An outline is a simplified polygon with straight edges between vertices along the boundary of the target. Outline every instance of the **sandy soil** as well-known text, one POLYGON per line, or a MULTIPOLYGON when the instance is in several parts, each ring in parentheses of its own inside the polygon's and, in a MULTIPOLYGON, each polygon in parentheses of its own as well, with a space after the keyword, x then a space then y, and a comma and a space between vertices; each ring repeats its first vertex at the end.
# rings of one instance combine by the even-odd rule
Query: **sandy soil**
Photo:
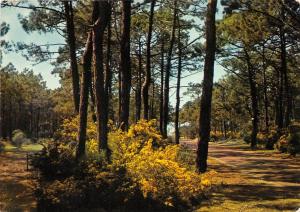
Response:
MULTIPOLYGON (((209 152, 210 161, 213 161, 209 165, 209 169, 213 169, 217 171, 221 185, 213 195, 211 199, 203 204, 199 211, 271 211, 296 211, 300 206, 300 157, 294 158, 284 154, 280 154, 275 151, 265 151, 259 150, 253 151, 244 145, 222 144, 210 143, 209 152)), ((197 146, 194 141, 185 141, 183 143, 193 149, 197 146)))
POLYGON ((6 152, 0 154, 0 211, 23 211, 35 211, 36 206, 36 202, 33 193, 33 188, 34 184, 30 173, 26 169, 26 152, 6 152))

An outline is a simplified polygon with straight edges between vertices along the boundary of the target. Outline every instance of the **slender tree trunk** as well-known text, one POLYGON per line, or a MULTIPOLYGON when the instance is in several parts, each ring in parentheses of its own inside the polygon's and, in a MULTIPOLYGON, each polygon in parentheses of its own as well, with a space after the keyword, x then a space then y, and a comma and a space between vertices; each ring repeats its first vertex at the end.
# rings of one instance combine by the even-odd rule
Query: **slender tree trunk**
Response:
POLYGON ((111 14, 112 4, 113 3, 109 2, 109 7, 110 11, 108 23, 107 30, 107 47, 106 58, 105 77, 105 93, 107 101, 108 106, 108 110, 106 115, 108 120, 112 110, 113 110, 112 104, 110 108, 110 101, 109 101, 112 97, 112 92, 111 94, 112 86, 112 80, 111 61, 111 35, 112 37, 111 28, 111 14))
POLYGON ((164 108, 163 113, 164 111, 163 130, 163 137, 166 138, 167 138, 168 132, 167 133, 167 128, 169 120, 169 85, 170 75, 172 63, 172 56, 173 48, 175 40, 176 21, 177 15, 177 0, 174 0, 173 22, 173 23, 171 35, 170 44, 168 51, 167 61, 166 68, 164 91, 164 108))
POLYGON ((91 80, 89 91, 90 91, 91 101, 91 105, 92 119, 94 123, 95 121, 96 123, 97 119, 95 112, 95 98, 94 91, 94 87, 93 83, 94 85, 92 78, 93 78, 91 74, 91 77, 90 82, 91 80))
POLYGON ((110 7, 108 1, 102 1, 98 2, 94 2, 94 7, 99 7, 99 15, 94 27, 93 28, 93 50, 94 72, 95 98, 96 105, 97 127, 97 138, 99 145, 99 150, 104 150, 108 159, 110 154, 109 151, 107 139, 108 129, 107 125, 108 119, 108 109, 106 88, 104 78, 104 68, 103 64, 104 60, 103 49, 104 33, 109 21, 110 13, 110 7))
POLYGON ((150 104, 149 117, 150 119, 154 119, 155 117, 154 107, 155 95, 155 81, 153 81, 152 84, 152 92, 150 104))
POLYGON ((120 110, 120 119, 121 129, 123 130, 127 130, 129 125, 128 121, 129 117, 130 95, 131 83, 131 72, 130 49, 130 35, 131 13, 131 1, 127 0, 123 0, 121 1, 122 9, 122 25, 121 29, 122 33, 121 38, 121 47, 120 51, 121 53, 120 74, 121 81, 120 110))
POLYGON ((146 71, 145 80, 143 84, 142 91, 143 97, 144 115, 144 119, 149 119, 149 89, 151 81, 151 46, 152 30, 153 26, 154 10, 156 0, 152 0, 151 3, 149 19, 149 23, 147 40, 146 49, 147 47, 146 66, 146 71))
POLYGON ((164 103, 163 105, 164 99, 164 38, 162 38, 161 43, 161 69, 160 90, 160 126, 160 132, 163 136, 163 132, 164 110, 164 103))
POLYGON ((136 112, 135 121, 138 122, 140 120, 141 116, 141 83, 142 65, 142 60, 141 45, 141 41, 139 40, 138 58, 138 77, 137 81, 136 92, 135 102, 136 108, 135 106, 136 112))
POLYGON ((70 61, 72 77, 73 98, 75 110, 76 113, 80 112, 79 111, 80 92, 80 88, 79 77, 77 62, 76 53, 76 40, 74 26, 73 18, 73 14, 72 1, 65 1, 64 4, 66 21, 67 23, 67 38, 69 47, 70 61))
POLYGON ((279 130, 281 130, 283 127, 283 79, 282 72, 280 70, 276 70, 277 74, 277 84, 276 88, 277 90, 276 103, 275 101, 276 109, 276 124, 279 130))
POLYGON ((252 114, 252 124, 251 143, 251 148, 254 149, 256 148, 257 144, 258 123, 259 119, 258 120, 259 114, 258 106, 257 89, 255 79, 256 75, 250 60, 250 57, 246 49, 245 50, 245 55, 247 63, 248 74, 248 78, 250 87, 251 100, 252 114))
POLYGON ((227 139, 227 131, 226 120, 223 120, 223 124, 224 134, 224 138, 227 139))
POLYGON ((180 91, 181 81, 182 63, 182 53, 181 36, 180 21, 178 17, 178 63, 177 82, 176 97, 175 116, 175 140, 176 144, 179 144, 180 135, 179 126, 179 119, 180 101, 180 91))
POLYGON ((83 55, 82 63, 83 67, 82 78, 81 88, 80 99, 79 118, 78 139, 78 146, 76 152, 76 160, 78 161, 85 153, 86 134, 87 122, 88 98, 89 94, 89 89, 91 82, 91 71, 92 49, 92 34, 93 33, 89 32, 85 48, 83 55))
POLYGON ((265 53, 265 47, 263 43, 263 84, 264 100, 265 117, 265 128, 268 133, 269 129, 269 104, 267 92, 267 85, 266 74, 265 53))
POLYGON ((196 167, 199 172, 206 172, 207 168, 208 144, 210 139, 211 117, 211 109, 212 93, 213 83, 214 69, 214 65, 216 46, 216 35, 215 16, 217 5, 217 0, 209 0, 207 6, 206 29, 206 50, 204 70, 203 86, 200 107, 199 130, 199 137, 197 149, 196 167))
MULTIPOLYGON (((287 70, 287 63, 286 54, 287 56, 286 49, 286 38, 285 33, 284 26, 281 26, 280 29, 280 36, 281 62, 281 66, 280 70, 283 77, 283 79, 281 79, 285 82, 283 83, 284 87, 285 101, 285 110, 283 110, 282 113, 285 111, 284 118, 284 125, 285 127, 289 126, 290 122, 291 110, 292 102, 291 104, 291 99, 289 83, 288 75, 287 70)), ((283 20, 285 19, 284 10, 283 8, 282 12, 283 20)))

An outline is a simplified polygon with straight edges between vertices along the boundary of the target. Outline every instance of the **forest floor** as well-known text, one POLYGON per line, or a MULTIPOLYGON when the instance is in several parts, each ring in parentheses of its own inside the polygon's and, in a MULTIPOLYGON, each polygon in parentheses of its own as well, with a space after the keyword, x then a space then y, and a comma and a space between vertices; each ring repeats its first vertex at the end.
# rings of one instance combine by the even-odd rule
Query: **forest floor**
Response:
MULTIPOLYGON (((228 143, 210 143, 209 154, 209 168, 217 171, 216 179, 217 184, 216 188, 208 200, 203 202, 197 211, 212 211, 216 212, 220 211, 251 211, 255 212, 264 211, 296 211, 300 206, 300 160, 299 156, 295 158, 284 154, 280 154, 275 151, 258 150, 254 151, 250 150, 246 145, 236 144, 234 142, 228 143)), ((34 182, 32 180, 30 172, 26 171, 26 153, 29 149, 24 150, 26 151, 12 150, 0 154, 0 211, 35 211, 36 203, 33 193, 34 182)), ((193 141, 182 142, 195 150, 196 143, 193 141)))
POLYGON ((42 147, 34 145, 29 146, 29 145, 19 150, 19 149, 8 147, 4 153, 0 153, 0 211, 35 211, 36 206, 36 202, 33 194, 34 182, 30 171, 27 171, 27 166, 26 153, 29 152, 36 151, 42 147))
MULTIPOLYGON (((274 211, 296 211, 300 206, 300 157, 289 157, 289 155, 279 153, 275 151, 260 150, 252 151, 246 144, 236 144, 235 142, 210 143, 209 152, 209 168, 217 171, 217 181, 219 185, 208 201, 205 201, 197 211, 243 211, 251 211, 256 212, 261 211, 265 212, 274 211)), ((190 147, 195 150, 196 144, 194 141, 186 141, 182 142, 190 147)))

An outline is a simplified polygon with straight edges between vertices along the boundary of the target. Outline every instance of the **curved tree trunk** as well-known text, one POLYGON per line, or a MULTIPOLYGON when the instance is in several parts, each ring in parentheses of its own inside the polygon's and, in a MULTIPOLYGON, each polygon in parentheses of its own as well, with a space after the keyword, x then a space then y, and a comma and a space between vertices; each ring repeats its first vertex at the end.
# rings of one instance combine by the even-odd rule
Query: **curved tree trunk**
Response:
POLYGON ((207 6, 206 29, 206 50, 204 70, 203 86, 201 99, 200 106, 199 131, 199 138, 197 148, 196 168, 200 172, 206 172, 207 168, 208 144, 210 139, 211 121, 211 109, 212 93, 213 83, 214 69, 214 65, 216 46, 216 35, 215 16, 217 5, 217 0, 209 0, 207 6))

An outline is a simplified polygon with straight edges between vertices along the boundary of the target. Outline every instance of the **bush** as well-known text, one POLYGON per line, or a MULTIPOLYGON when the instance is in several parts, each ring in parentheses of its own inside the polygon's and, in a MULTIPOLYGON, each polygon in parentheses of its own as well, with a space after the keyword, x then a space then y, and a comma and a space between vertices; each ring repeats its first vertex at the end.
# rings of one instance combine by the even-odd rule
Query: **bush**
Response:
POLYGON ((295 154, 300 153, 300 135, 297 133, 287 133, 289 134, 282 135, 278 141, 275 146, 276 149, 283 153, 288 153, 292 155, 297 155, 295 154))
POLYGON ((263 145, 265 149, 269 149, 270 150, 274 149, 274 146, 276 142, 277 142, 280 137, 280 136, 277 130, 276 130, 273 129, 268 132, 260 132, 257 134, 257 138, 258 144, 263 145))
MULTIPOLYGON (((98 152, 98 145, 95 139, 91 136, 87 142, 87 157, 76 165, 71 146, 65 143, 51 142, 38 154, 33 158, 32 163, 35 167, 39 169, 44 177, 40 179, 40 185, 37 191, 38 201, 41 207, 48 208, 52 210, 77 210, 80 208, 93 208, 109 210, 116 209, 136 210, 141 211, 145 209, 152 211, 162 210, 177 209, 191 205, 201 199, 209 190, 211 186, 214 173, 210 172, 204 175, 199 175, 192 169, 188 168, 190 164, 184 164, 180 154, 181 150, 179 145, 171 145, 158 134, 155 119, 149 122, 142 120, 136 124, 131 126, 128 132, 124 132, 119 129, 112 127, 109 136, 109 146, 112 151, 111 161, 107 162, 102 154, 98 152)), ((72 135, 72 130, 62 129, 63 132, 68 132, 67 135, 72 135)))
POLYGON ((219 131, 211 131, 210 138, 211 136, 211 141, 216 141, 224 139, 237 139, 241 137, 240 133, 239 132, 229 131, 226 132, 226 138, 223 132, 219 131))
POLYGON ((119 131, 110 134, 110 140, 113 152, 113 162, 118 167, 124 167, 127 171, 128 175, 138 184, 145 198, 151 198, 164 204, 175 206, 186 204, 190 204, 191 200, 198 199, 203 195, 205 191, 211 184, 211 172, 206 175, 200 175, 187 169, 184 165, 179 162, 178 158, 180 147, 177 145, 169 145, 164 143, 156 129, 155 124, 155 120, 147 122, 143 120, 132 126, 127 133, 119 131))
POLYGON ((5 145, 1 140, 0 143, 0 153, 4 151, 5 145))
POLYGON ((39 170, 41 175, 46 178, 51 179, 55 179, 64 178, 72 175, 75 167, 75 159, 73 155, 73 149, 69 147, 71 146, 62 145, 57 142, 51 141, 49 141, 49 142, 45 144, 43 150, 33 155, 31 159, 31 165, 39 170))
MULTIPOLYGON (((79 117, 77 116, 72 118, 66 119, 64 120, 60 130, 56 132, 56 140, 60 140, 59 141, 68 143, 71 142, 75 142, 77 141, 77 137, 79 122, 79 117)), ((88 119, 87 128, 87 140, 93 139, 97 139, 96 123, 91 120, 91 118, 88 119)))
POLYGON ((135 204, 143 200, 143 196, 136 186, 126 176, 124 170, 115 170, 105 166, 103 167, 96 163, 88 163, 82 162, 78 168, 75 175, 67 178, 44 183, 40 185, 36 192, 38 199, 39 207, 44 210, 46 209, 50 211, 65 210, 73 211, 83 209, 96 209, 105 211, 123 207, 138 207, 133 203, 133 199, 136 200, 135 204))
POLYGON ((11 143, 18 148, 20 148, 23 144, 30 143, 30 140, 26 138, 26 134, 21 130, 17 129, 12 132, 12 139, 11 143))

